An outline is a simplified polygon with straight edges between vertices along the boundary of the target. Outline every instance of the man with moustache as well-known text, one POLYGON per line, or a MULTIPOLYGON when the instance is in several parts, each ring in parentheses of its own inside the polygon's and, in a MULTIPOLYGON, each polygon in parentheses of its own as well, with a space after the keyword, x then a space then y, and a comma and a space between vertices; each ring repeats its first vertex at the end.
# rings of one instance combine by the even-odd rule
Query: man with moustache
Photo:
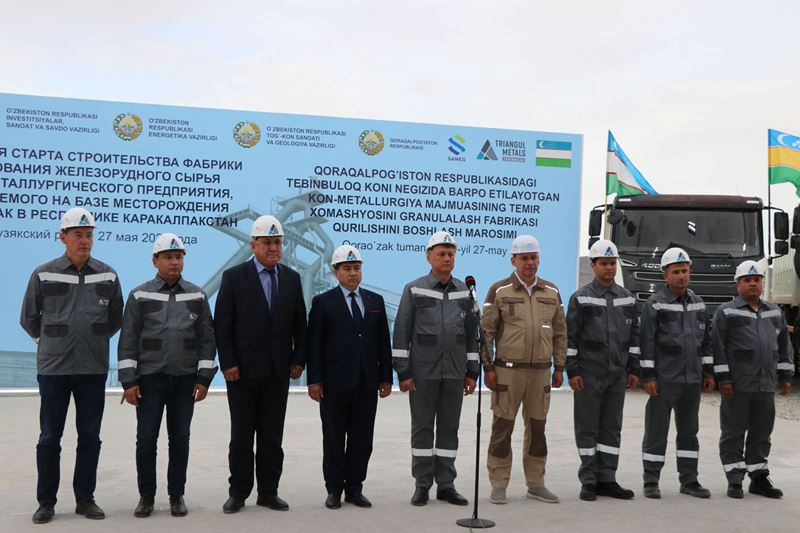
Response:
POLYGON ((662 289, 649 297, 642 310, 640 321, 640 363, 645 390, 650 397, 646 405, 643 445, 644 493, 647 498, 661 498, 659 479, 664 464, 671 413, 675 411, 677 468, 679 473, 680 493, 699 498, 709 498, 711 493, 698 482, 699 443, 697 436, 699 425, 699 409, 701 390, 709 392, 714 389, 713 365, 706 307, 701 298, 688 288, 691 274, 691 260, 687 252, 674 246, 665 251, 661 259, 661 267, 666 284, 662 289))
POLYGON ((73 487, 76 502, 75 512, 91 519, 102 519, 106 516, 94 499, 99 455, 101 446, 100 431, 105 402, 105 388, 109 367, 109 339, 119 330, 122 320, 123 301, 119 280, 113 268, 91 256, 95 218, 85 209, 77 207, 68 210, 61 218, 59 238, 66 248, 63 255, 36 268, 30 278, 22 304, 20 325, 37 343, 37 378, 41 400, 39 416, 40 434, 36 450, 38 507, 31 520, 38 524, 50 522, 53 518, 60 478, 60 444, 71 396, 75 400, 77 442, 73 487))
POLYGON ((594 280, 574 293, 569 300, 567 319, 568 340, 566 369, 573 392, 575 437, 581 463, 577 474, 581 483, 580 500, 594 501, 598 495, 621 499, 631 499, 634 495, 633 491, 621 487, 616 480, 626 388, 638 387, 640 370, 638 362, 639 344, 635 300, 631 292, 614 282, 617 271, 618 251, 612 241, 600 239, 591 246, 589 253, 594 280))
POLYGON ((458 432, 463 396, 473 393, 480 370, 477 348, 477 324, 474 318, 469 290, 464 282, 452 276, 457 248, 453 238, 447 231, 438 231, 431 236, 426 247, 426 256, 431 269, 429 274, 408 283, 404 288, 394 325, 393 346, 393 364, 398 376, 400 391, 409 392, 412 427, 411 433, 412 471, 416 487, 410 503, 416 507, 428 504, 430 489, 435 481, 437 485, 437 499, 456 505, 468 505, 467 501, 453 486, 456 475, 455 461, 458 447, 458 432))
POLYGON ((331 268, 340 285, 314 298, 309 317, 308 395, 319 404, 323 431, 323 472, 328 496, 324 504, 330 509, 338 509, 341 505, 341 495, 344 490, 345 501, 358 507, 369 508, 372 504, 362 491, 372 447, 378 394, 382 399, 390 395, 392 383, 391 348, 387 317, 383 299, 379 294, 362 288, 362 260, 360 252, 352 245, 342 245, 334 251, 331 261, 331 268))
POLYGON ((749 493, 777 499, 783 497, 783 492, 772 485, 769 475, 768 459, 775 416, 775 392, 777 388, 783 396, 789 393, 794 369, 794 362, 786 322, 779 307, 762 299, 764 272, 761 266, 753 261, 744 261, 737 268, 734 276, 738 294, 732 301, 722 304, 714 314, 712 332, 714 351, 714 368, 721 392, 720 417, 721 434, 719 444, 720 457, 728 482, 727 495, 732 498, 743 498, 742 482, 746 473, 750 476, 749 493))
POLYGON ((284 457, 282 442, 290 378, 297 379, 302 373, 306 356, 306 312, 299 273, 279 262, 282 257, 284 232, 280 223, 274 216, 264 215, 253 222, 251 233, 251 246, 254 258, 224 271, 215 307, 214 330, 221 368, 226 381, 231 422, 231 439, 229 447, 229 497, 223 506, 223 513, 230 514, 240 511, 252 490, 254 482, 254 467, 258 493, 257 504, 276 510, 287 511, 290 506, 277 495, 284 457), (253 455, 254 435, 256 439, 256 453, 253 455))

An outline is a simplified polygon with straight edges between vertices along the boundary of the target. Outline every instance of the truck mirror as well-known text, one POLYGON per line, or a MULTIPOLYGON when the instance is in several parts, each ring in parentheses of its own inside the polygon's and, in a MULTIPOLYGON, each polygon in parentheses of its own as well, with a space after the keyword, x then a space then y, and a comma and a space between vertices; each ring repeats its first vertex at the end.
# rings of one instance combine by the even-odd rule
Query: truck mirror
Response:
POLYGON ((792 228, 792 234, 800 234, 800 206, 796 206, 794 210, 792 228))
POLYGON ((600 235, 602 224, 602 210, 593 210, 590 212, 589 227, 589 236, 592 237, 600 235))
POLYGON ((774 242, 774 249, 776 256, 782 256, 788 254, 789 246, 787 241, 783 240, 779 240, 774 242))
POLYGON ((599 239, 599 237, 597 236, 591 236, 588 242, 588 248, 591 249, 591 248, 599 239))
POLYGON ((612 225, 616 225, 625 218, 625 214, 623 210, 619 209, 614 209, 612 208, 609 212, 607 218, 608 223, 612 225))
POLYGON ((789 237, 789 231, 788 214, 784 212, 774 212, 773 222, 775 239, 786 241, 789 237))
POLYGON ((800 250, 800 235, 793 235, 790 241, 790 245, 792 249, 797 250, 795 251, 800 250))

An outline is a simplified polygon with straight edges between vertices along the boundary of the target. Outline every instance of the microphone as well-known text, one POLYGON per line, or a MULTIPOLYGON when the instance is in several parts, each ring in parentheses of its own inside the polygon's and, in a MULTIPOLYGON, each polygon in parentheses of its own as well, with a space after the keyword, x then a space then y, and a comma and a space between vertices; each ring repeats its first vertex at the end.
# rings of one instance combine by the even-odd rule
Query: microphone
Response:
POLYGON ((467 287, 470 293, 470 298, 473 303, 473 311, 477 313, 481 312, 478 304, 478 300, 476 290, 476 281, 474 276, 468 275, 464 280, 467 287))

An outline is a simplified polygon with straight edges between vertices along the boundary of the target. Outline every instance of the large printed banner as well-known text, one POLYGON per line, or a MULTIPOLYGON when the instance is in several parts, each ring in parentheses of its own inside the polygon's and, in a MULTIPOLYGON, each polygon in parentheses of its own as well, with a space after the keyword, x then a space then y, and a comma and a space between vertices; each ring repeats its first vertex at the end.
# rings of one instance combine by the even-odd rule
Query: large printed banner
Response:
MULTIPOLYGON (((313 296, 335 285, 328 264, 334 248, 346 242, 358 246, 364 257, 364 285, 383 294, 392 321, 405 282, 429 272, 424 251, 428 236, 442 228, 451 232, 459 245, 455 276, 475 275, 481 298, 490 284, 512 272, 508 250, 511 240, 521 234, 533 234, 542 244, 540 275, 555 282, 567 296, 575 288, 582 157, 582 135, 150 105, 0 94, 3 116, 0 126, 0 243, 4 248, 3 289, 5 304, 0 307, 0 387, 35 387, 35 344, 19 326, 19 308, 30 273, 37 265, 64 253, 58 238, 59 217, 72 206, 84 206, 97 217, 93 255, 117 269, 125 293, 156 274, 149 257, 157 234, 171 230, 182 237, 188 249, 184 277, 204 287, 213 306, 222 271, 250 257, 249 232, 253 219, 271 213, 283 222, 285 233, 284 262, 301 272, 307 305, 313 296)), ((116 342, 113 338, 111 368, 116 368, 116 342)), ((108 384, 117 385, 116 371, 111 371, 108 384)))

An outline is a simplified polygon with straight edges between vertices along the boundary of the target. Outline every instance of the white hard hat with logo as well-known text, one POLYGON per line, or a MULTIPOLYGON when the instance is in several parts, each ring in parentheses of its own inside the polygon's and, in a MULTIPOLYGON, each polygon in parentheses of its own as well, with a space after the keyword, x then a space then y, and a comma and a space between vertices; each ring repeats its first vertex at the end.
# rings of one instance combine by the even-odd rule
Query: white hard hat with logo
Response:
POLYGON ((274 216, 268 215, 263 215, 254 221, 251 232, 251 237, 263 237, 282 236, 284 235, 281 223, 274 216))
POLYGON ((614 243, 609 240, 602 239, 595 242, 591 247, 589 251, 589 258, 594 259, 606 257, 613 258, 617 258, 619 257, 617 248, 614 243))
POLYGON ((362 262, 362 258, 358 249, 351 245, 341 245, 334 252, 331 259, 331 267, 334 267, 341 263, 350 262, 362 262))
POLYGON ((170 251, 180 251, 186 254, 186 249, 183 242, 176 234, 167 232, 160 235, 155 241, 153 249, 153 255, 156 256, 161 252, 170 251))
POLYGON ((692 262, 687 252, 680 248, 674 247, 666 250, 662 256, 661 261, 661 268, 663 272, 670 265, 676 263, 687 263, 691 265, 692 262))
POLYGON ((448 232, 444 231, 438 231, 433 234, 430 238, 427 244, 426 251, 428 251, 434 247, 438 245, 450 245, 454 247, 458 246, 453 238, 448 232))
POLYGON ((759 276, 764 277, 765 274, 763 269, 757 262, 750 260, 746 260, 737 266, 734 277, 734 280, 737 281, 742 277, 751 276, 759 276))
POLYGON ((520 235, 512 241, 511 250, 511 255, 526 253, 539 253, 540 249, 538 240, 532 236, 528 235, 520 235))
POLYGON ((74 207, 65 212, 60 221, 60 229, 64 230, 77 227, 95 228, 95 219, 89 211, 80 207, 74 207))

